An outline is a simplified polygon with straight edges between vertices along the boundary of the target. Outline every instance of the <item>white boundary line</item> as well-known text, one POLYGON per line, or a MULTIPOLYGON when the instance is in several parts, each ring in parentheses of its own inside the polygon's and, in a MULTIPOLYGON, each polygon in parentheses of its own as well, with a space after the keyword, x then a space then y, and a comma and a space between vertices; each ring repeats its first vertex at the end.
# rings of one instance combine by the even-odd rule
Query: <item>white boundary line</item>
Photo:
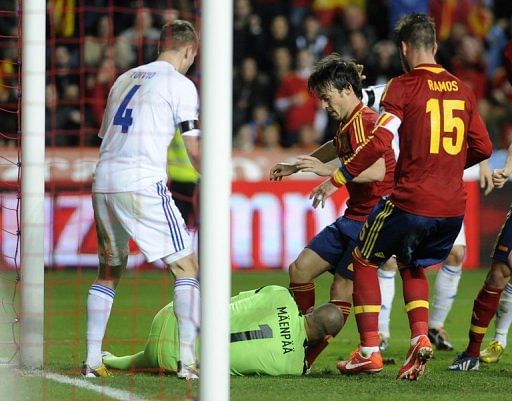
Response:
POLYGON ((24 374, 31 376, 41 377, 55 381, 59 383, 74 386, 82 389, 96 392, 116 400, 123 401, 149 401, 147 398, 140 397, 133 393, 111 387, 94 384, 84 379, 74 378, 63 375, 41 371, 25 371, 24 374))

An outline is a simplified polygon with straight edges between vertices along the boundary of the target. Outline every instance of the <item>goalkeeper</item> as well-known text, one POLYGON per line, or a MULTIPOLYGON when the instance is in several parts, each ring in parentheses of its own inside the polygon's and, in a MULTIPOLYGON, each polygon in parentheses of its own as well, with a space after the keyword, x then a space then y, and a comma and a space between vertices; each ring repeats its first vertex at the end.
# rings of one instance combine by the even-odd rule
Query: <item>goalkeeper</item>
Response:
MULTIPOLYGON (((231 314, 231 328, 230 359, 231 375, 300 375, 305 373, 305 350, 307 346, 323 340, 328 340, 339 332, 343 324, 343 318, 337 307, 331 304, 322 305, 304 316, 299 313, 295 300, 287 288, 273 285, 241 293, 231 298, 230 308, 231 314)), ((179 348, 178 329, 172 302, 158 312, 153 321, 145 349, 133 355, 117 357, 107 352, 103 353, 103 363, 113 369, 151 371, 155 369, 174 372, 178 371, 179 348)))

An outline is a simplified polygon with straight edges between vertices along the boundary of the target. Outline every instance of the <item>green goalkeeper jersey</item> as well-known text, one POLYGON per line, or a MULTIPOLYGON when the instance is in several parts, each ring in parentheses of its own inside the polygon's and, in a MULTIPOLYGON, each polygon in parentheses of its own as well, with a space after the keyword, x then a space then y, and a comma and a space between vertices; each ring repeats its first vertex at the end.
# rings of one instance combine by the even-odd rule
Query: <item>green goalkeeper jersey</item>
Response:
MULTIPOLYGON (((307 338, 304 323, 304 318, 299 312, 296 304, 288 289, 278 286, 267 286, 256 290, 243 292, 231 298, 231 331, 230 360, 231 374, 238 375, 300 375, 304 372, 305 349, 307 338)), ((158 312, 154 319, 145 352, 146 356, 151 363, 163 369, 176 371, 179 355, 178 328, 171 303, 158 312)))

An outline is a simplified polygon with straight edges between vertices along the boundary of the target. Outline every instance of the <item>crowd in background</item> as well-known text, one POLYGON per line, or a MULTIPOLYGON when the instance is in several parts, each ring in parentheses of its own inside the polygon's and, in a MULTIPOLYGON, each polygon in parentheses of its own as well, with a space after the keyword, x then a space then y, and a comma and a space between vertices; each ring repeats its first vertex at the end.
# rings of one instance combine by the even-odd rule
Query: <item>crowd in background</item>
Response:
MULTIPOLYGON (((507 148, 512 142, 512 88, 505 78, 502 56, 503 47, 512 35, 512 1, 503 0, 234 0, 233 147, 241 150, 295 148, 306 153, 333 135, 336 125, 307 91, 307 80, 314 62, 333 51, 364 65, 365 85, 383 84, 402 72, 396 45, 393 40, 392 28, 400 16, 413 11, 429 13, 436 21, 439 46, 437 61, 460 78, 474 90, 481 113, 491 134, 495 149, 507 148)), ((200 24, 200 2, 188 0, 125 1, 117 0, 89 0, 80 7, 68 0, 48 0, 47 6, 46 146, 97 146, 96 132, 100 124, 109 89, 117 75, 132 67, 156 59, 160 26, 179 17, 200 24)), ((6 13, 0 28, 0 145, 14 144, 17 137, 19 27, 17 17, 6 13)), ((200 58, 191 72, 191 78, 200 86, 200 58)), ((0 10, 15 10, 17 1, 0 0, 0 10)))

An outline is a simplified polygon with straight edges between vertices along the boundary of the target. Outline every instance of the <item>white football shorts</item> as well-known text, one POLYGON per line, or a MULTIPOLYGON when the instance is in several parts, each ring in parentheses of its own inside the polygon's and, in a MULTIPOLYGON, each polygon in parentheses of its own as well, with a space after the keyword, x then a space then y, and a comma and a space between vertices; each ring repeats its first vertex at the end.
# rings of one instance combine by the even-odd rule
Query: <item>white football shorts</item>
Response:
POLYGON ((453 246, 466 246, 466 245, 465 227, 463 223, 457 237, 456 238, 454 243, 453 246))
POLYGON ((142 190, 138 191, 111 193, 93 193, 93 206, 97 232, 98 244, 98 254, 100 262, 113 266, 121 265, 123 260, 129 253, 128 241, 131 237, 150 263, 160 259, 167 263, 171 263, 193 253, 192 242, 188 234, 185 223, 164 182, 160 181, 142 190))

